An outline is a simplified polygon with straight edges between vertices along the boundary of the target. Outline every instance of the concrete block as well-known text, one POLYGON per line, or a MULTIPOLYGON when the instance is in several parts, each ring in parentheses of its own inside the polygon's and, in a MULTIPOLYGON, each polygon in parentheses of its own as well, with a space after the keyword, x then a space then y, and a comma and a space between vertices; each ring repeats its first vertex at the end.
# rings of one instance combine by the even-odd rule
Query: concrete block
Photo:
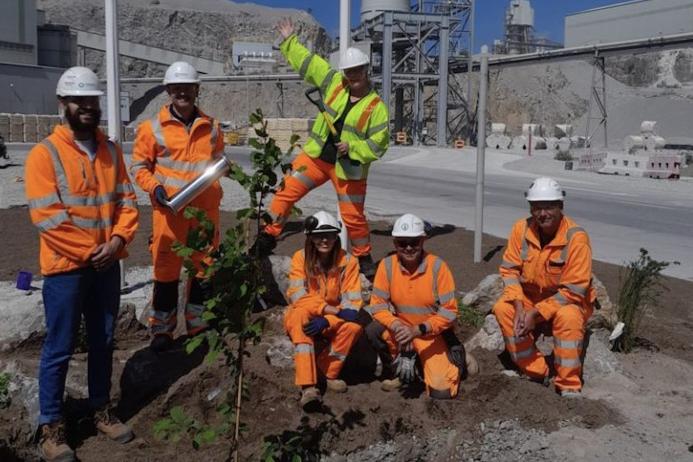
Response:
POLYGON ((557 124, 554 128, 554 135, 556 138, 571 137, 573 134, 573 126, 570 124, 557 124))
POLYGON ((543 127, 539 124, 535 124, 531 123, 529 124, 523 124, 522 127, 522 135, 527 136, 531 133, 533 137, 534 136, 542 136, 543 132, 543 127))
POLYGON ((643 133, 654 133, 656 127, 657 121, 644 121, 641 123, 640 132, 643 133))
POLYGON ((502 123, 492 123, 491 126, 491 133, 495 135, 505 135, 506 133, 506 124, 502 123))
POLYGON ((501 134, 497 134, 493 133, 486 138, 486 143, 487 147, 495 149, 509 149, 512 142, 512 138, 508 136, 501 134))

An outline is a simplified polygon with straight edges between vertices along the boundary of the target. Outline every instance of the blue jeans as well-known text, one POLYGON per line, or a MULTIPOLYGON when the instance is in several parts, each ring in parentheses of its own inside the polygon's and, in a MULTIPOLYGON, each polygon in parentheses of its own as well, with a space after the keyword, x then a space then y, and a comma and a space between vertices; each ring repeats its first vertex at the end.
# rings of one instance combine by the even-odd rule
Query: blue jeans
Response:
POLYGON ((90 405, 95 409, 101 408, 109 402, 112 368, 113 339, 114 329, 120 302, 120 275, 119 266, 116 262, 107 270, 99 272, 90 267, 45 277, 42 292, 45 312, 46 330, 46 337, 43 344, 39 372, 39 400, 40 408, 39 425, 53 422, 62 418, 62 404, 69 361, 73 352, 82 316, 85 320, 88 348, 88 385, 90 405))

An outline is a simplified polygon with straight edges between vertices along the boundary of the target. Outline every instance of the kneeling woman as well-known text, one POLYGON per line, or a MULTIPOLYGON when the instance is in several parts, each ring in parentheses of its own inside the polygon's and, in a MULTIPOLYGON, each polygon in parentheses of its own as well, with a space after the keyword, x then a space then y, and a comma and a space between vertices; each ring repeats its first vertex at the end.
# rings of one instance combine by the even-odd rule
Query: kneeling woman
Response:
POLYGON ((345 360, 352 346, 357 340, 362 330, 361 326, 355 323, 362 302, 358 260, 341 249, 338 234, 342 225, 329 213, 321 211, 306 219, 305 226, 306 241, 304 249, 296 252, 292 259, 287 294, 291 302, 286 311, 284 319, 285 327, 295 348, 295 383, 302 388, 301 404, 304 410, 311 411, 320 407, 321 395, 316 386, 319 374, 325 377, 327 389, 337 392, 346 392, 346 383, 338 378, 345 360), (320 337, 325 338, 329 344, 316 359, 314 347, 315 340, 320 337))

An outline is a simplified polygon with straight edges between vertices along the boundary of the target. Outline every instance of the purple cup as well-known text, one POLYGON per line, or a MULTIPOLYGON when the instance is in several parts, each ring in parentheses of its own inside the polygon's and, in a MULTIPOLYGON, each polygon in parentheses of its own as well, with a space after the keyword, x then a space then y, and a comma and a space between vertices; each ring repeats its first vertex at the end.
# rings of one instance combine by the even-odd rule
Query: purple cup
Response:
POLYGON ((16 284, 16 288, 22 290, 29 290, 31 287, 32 273, 28 271, 20 271, 18 274, 16 284))

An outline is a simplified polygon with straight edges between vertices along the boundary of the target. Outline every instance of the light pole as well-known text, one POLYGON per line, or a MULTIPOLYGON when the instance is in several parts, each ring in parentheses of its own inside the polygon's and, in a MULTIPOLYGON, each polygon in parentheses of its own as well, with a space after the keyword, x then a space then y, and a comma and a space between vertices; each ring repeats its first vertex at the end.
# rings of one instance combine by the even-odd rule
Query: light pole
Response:
POLYGON ((476 191, 475 216, 474 247, 474 263, 479 263, 481 260, 481 248, 483 229, 483 202, 485 155, 487 87, 488 79, 488 48, 485 44, 481 49, 480 84, 479 88, 477 142, 476 191))

